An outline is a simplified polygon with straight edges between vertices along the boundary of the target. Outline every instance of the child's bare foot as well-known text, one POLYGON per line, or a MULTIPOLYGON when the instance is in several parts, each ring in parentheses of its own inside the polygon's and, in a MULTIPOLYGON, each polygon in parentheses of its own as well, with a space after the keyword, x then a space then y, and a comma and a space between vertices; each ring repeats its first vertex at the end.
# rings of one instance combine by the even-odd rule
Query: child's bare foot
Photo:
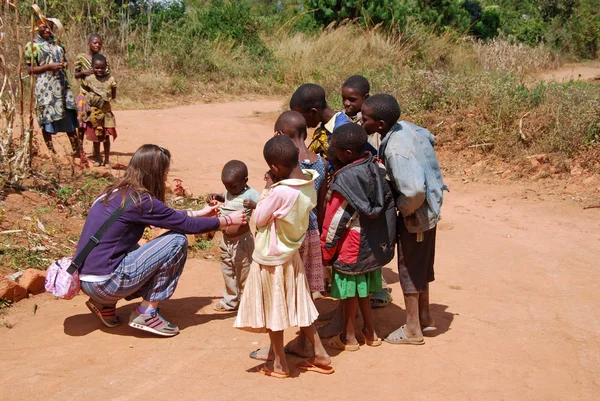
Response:
POLYGON ((362 329, 362 333, 364 337, 365 338, 370 341, 373 341, 379 339, 377 335, 374 330, 371 330, 365 327, 363 328, 362 329))
MULTIPOLYGON (((289 342, 284 348, 286 354, 291 355, 297 356, 301 358, 311 358, 313 355, 311 346, 307 341, 304 346, 299 344, 298 338, 296 338, 289 342)), ((270 347, 263 347, 251 352, 249 355, 249 358, 264 361, 270 361, 274 358, 269 355, 270 347)))
POLYGON ((349 336, 347 336, 341 335, 340 338, 345 345, 353 346, 355 345, 359 345, 359 343, 355 335, 349 336))
POLYGON ((316 355, 312 358, 308 358, 308 361, 315 365, 320 366, 327 366, 331 365, 331 359, 329 355, 327 354, 323 354, 325 355, 316 355))

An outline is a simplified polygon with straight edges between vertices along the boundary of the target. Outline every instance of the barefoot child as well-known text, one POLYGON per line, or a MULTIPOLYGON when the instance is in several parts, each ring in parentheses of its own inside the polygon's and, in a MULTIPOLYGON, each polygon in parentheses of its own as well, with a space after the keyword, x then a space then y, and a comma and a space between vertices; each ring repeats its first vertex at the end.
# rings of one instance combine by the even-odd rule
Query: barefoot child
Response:
MULTIPOLYGON (((78 135, 81 146, 83 146, 83 142, 86 124, 87 110, 85 99, 85 95, 87 92, 83 86, 83 81, 86 77, 94 74, 94 70, 92 68, 92 58, 95 54, 99 54, 102 50, 103 45, 103 41, 100 35, 96 34, 91 34, 88 39, 88 51, 85 53, 80 53, 77 57, 74 66, 74 77, 80 80, 80 92, 76 99, 78 123, 78 135)), ((110 75, 110 69, 107 61, 107 65, 106 76, 110 75)), ((97 159, 96 154, 93 159, 97 159)))
MULTIPOLYGON (((214 309, 219 312, 229 312, 237 309, 251 262, 254 249, 254 239, 248 225, 228 227, 223 230, 223 236, 220 246, 221 265, 224 282, 223 297, 214 309)), ((259 198, 259 193, 247 185, 248 179, 248 167, 242 162, 234 159, 225 164, 222 171, 221 177, 225 190, 222 194, 213 193, 208 195, 207 200, 209 204, 215 201, 221 202, 220 211, 222 217, 238 210, 245 210, 249 220, 259 198)))
POLYGON ((369 294, 380 291, 382 283, 381 267, 393 259, 394 254, 396 214, 392 193, 385 179, 385 174, 371 154, 364 150, 368 135, 360 125, 350 124, 338 128, 333 132, 332 145, 337 158, 345 166, 335 172, 329 191, 321 241, 323 249, 323 263, 333 265, 332 297, 341 299, 344 319, 344 331, 330 340, 327 345, 336 349, 354 351, 359 350, 359 340, 371 346, 379 346, 382 342, 376 335, 373 322, 369 294), (355 317, 358 306, 363 317, 364 325, 358 340, 355 334, 355 317))
POLYGON ((429 306, 429 282, 434 281, 434 267, 436 232, 436 227, 439 220, 443 201, 443 191, 447 190, 433 147, 434 137, 428 130, 404 121, 398 121, 401 114, 400 106, 394 96, 381 94, 372 96, 364 102, 362 109, 363 126, 368 133, 379 133, 382 139, 380 156, 386 168, 399 213, 397 221, 398 241, 398 268, 401 286, 404 296, 407 315, 405 324, 390 334, 385 340, 394 344, 424 344, 423 332, 435 329, 429 306))
POLYGON ((109 163, 110 145, 110 136, 117 137, 115 118, 111 108, 111 101, 116 98, 117 85, 114 78, 106 74, 107 70, 107 62, 105 57, 100 54, 95 54, 92 58, 92 67, 95 73, 84 78, 82 86, 86 91, 85 98, 86 105, 89 109, 86 120, 86 138, 93 142, 95 159, 94 166, 99 167, 102 163, 107 169, 111 167, 109 163), (100 152, 100 145, 101 141, 104 145, 104 159, 103 164, 100 152))
POLYGON ((266 186, 256 207, 255 218, 257 230, 255 251, 234 327, 255 332, 267 332, 270 338, 272 359, 257 369, 259 373, 280 378, 290 377, 284 349, 284 329, 293 326, 300 327, 313 346, 313 357, 299 363, 297 368, 328 374, 333 372, 330 359, 323 346, 313 324, 319 314, 313 302, 301 259, 298 250, 304 240, 309 223, 309 213, 316 205, 316 193, 313 182, 319 175, 313 170, 302 170, 298 162, 298 151, 291 139, 281 135, 271 138, 265 145, 263 155, 270 169, 265 176, 266 186))

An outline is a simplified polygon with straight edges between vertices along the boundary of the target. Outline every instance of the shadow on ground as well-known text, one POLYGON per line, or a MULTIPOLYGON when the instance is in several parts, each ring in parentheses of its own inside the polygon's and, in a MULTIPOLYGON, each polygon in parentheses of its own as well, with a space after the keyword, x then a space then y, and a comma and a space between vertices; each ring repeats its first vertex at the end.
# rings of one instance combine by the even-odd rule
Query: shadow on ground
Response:
MULTIPOLYGON (((221 320, 228 319, 234 316, 234 313, 219 313, 197 314, 201 309, 211 304, 213 300, 220 297, 188 297, 186 298, 174 299, 163 301, 160 306, 161 313, 170 321, 178 326, 180 330, 184 330, 189 327, 200 325, 215 320, 221 320)), ((131 313, 138 303, 132 303, 117 308, 117 314, 124 321, 120 326, 113 328, 105 327, 92 313, 88 313, 71 316, 65 319, 64 324, 64 333, 70 336, 78 337, 87 335, 97 330, 100 330, 109 334, 127 336, 131 336, 141 338, 157 338, 157 336, 140 330, 133 329, 127 325, 128 320, 131 313)))

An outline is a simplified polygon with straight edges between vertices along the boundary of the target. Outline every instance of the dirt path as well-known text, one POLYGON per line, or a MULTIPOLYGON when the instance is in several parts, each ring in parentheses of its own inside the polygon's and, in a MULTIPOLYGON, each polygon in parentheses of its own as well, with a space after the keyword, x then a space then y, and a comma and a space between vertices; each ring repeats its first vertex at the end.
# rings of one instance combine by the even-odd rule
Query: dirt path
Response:
POLYGON ((600 81, 600 62, 596 61, 589 62, 583 63, 566 64, 556 70, 544 71, 535 75, 536 80, 553 81, 563 82, 572 80, 579 81, 600 81))
MULTIPOLYGON (((20 302, 5 317, 13 329, 0 328, 0 400, 48 399, 125 400, 229 400, 233 399, 258 400, 277 398, 293 400, 323 399, 334 400, 350 399, 477 400, 592 400, 600 395, 600 270, 600 209, 586 211, 566 203, 543 202, 529 195, 529 189, 517 184, 505 185, 466 184, 449 179, 452 192, 447 195, 439 234, 435 281, 432 286, 433 313, 439 330, 421 347, 388 345, 343 354, 332 353, 336 372, 332 377, 292 370, 292 379, 279 381, 252 372, 257 363, 247 357, 250 351, 268 343, 267 336, 245 333, 232 328, 233 316, 214 314, 211 306, 217 302, 222 284, 219 263, 202 260, 189 260, 174 298, 162 304, 162 312, 183 330, 179 336, 169 339, 156 338, 125 326, 110 330, 102 328, 85 306, 83 294, 70 301, 58 301, 45 294, 20 302), (39 307, 35 316, 32 312, 34 303, 39 307)), ((113 149, 128 156, 142 143, 152 142, 168 147, 175 156, 172 177, 178 177, 197 194, 220 189, 220 168, 225 161, 236 157, 249 163, 252 185, 261 189, 264 166, 260 149, 272 131, 272 115, 255 117, 253 111, 277 112, 280 101, 255 102, 189 106, 170 110, 117 112, 120 136, 113 149)), ((385 336, 403 322, 406 316, 394 264, 384 271, 393 288, 394 305, 374 312, 378 334, 385 336)), ((117 312, 126 319, 135 304, 122 302, 117 312)), ((317 301, 320 310, 333 308, 331 301, 317 301)))

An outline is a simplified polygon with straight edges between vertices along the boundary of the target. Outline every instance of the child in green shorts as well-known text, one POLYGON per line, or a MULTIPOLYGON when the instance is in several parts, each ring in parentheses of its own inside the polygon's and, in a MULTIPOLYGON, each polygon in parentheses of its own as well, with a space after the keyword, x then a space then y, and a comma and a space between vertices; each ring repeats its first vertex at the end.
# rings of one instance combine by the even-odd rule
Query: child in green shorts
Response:
POLYGON ((381 268, 393 259, 396 234, 396 213, 393 195, 385 179, 385 173, 370 153, 365 151, 367 136, 366 132, 360 125, 348 124, 335 129, 332 136, 332 144, 337 160, 345 166, 335 172, 329 189, 321 240, 324 265, 333 265, 332 291, 331 296, 341 300, 344 318, 344 331, 327 342, 330 347, 341 350, 354 351, 359 349, 359 342, 363 342, 370 346, 379 346, 382 342, 376 335, 372 317, 369 293, 380 292, 382 284, 381 268), (357 307, 361 310, 364 326, 358 339, 355 334, 355 319, 357 307))

